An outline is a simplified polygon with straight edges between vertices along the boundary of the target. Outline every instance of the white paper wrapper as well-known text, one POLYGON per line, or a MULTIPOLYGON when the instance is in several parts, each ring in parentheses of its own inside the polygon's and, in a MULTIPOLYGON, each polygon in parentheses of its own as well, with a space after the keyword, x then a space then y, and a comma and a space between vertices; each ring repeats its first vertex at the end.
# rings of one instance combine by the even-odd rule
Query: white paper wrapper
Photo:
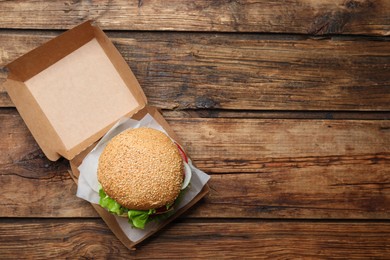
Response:
MULTIPOLYGON (((129 118, 123 118, 114 125, 99 142, 96 146, 84 159, 82 163, 79 167, 80 174, 78 182, 77 196, 92 203, 99 204, 99 184, 97 178, 97 170, 99 157, 108 142, 115 136, 125 130, 130 128, 149 127, 163 132, 167 134, 163 128, 157 123, 151 115, 146 114, 144 118, 139 121, 129 118)), ((202 189, 209 179, 210 177, 206 174, 192 165, 190 159, 188 164, 191 168, 192 174, 189 187, 187 189, 183 198, 179 204, 175 209, 176 211, 190 202, 202 189)), ((155 222, 149 222, 144 229, 137 229, 132 227, 128 222, 127 218, 116 217, 116 221, 130 240, 134 242, 141 240, 152 231, 156 229, 159 223, 155 222)))

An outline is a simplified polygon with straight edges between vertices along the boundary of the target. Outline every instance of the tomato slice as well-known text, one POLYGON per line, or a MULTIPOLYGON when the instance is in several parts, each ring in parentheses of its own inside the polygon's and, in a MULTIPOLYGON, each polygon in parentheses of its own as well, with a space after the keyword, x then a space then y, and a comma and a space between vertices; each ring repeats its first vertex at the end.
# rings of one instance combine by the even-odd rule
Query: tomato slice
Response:
POLYGON ((178 148, 180 154, 183 159, 187 164, 188 162, 188 158, 185 153, 181 146, 177 143, 175 141, 175 143, 178 148))
POLYGON ((171 207, 167 209, 166 206, 162 206, 162 207, 155 209, 157 211, 153 214, 151 215, 158 215, 163 214, 174 209, 172 205, 171 207))

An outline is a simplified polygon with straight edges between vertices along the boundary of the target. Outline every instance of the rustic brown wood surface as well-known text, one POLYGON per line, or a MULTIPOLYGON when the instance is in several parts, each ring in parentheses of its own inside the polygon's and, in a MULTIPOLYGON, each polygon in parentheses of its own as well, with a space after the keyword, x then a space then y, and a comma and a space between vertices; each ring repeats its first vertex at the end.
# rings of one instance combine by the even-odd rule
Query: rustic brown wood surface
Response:
POLYGON ((217 259, 228 258, 269 258, 274 259, 309 258, 390 259, 390 42, 390 2, 385 0, 371 1, 366 0, 216 1, 141 1, 0 1, 0 259, 92 258, 152 259, 193 258, 217 259), (68 162, 63 159, 53 163, 47 160, 20 117, 2 86, 7 76, 6 64, 70 28, 88 19, 94 19, 96 24, 103 28, 130 66, 144 90, 150 104, 163 108, 163 114, 181 140, 197 166, 211 175, 209 195, 164 230, 141 244, 135 252, 127 250, 112 233, 89 204, 75 196, 76 186, 70 176, 68 162))
MULTIPOLYGON (((168 121, 180 137, 197 166, 212 174, 210 195, 195 210, 190 212, 190 217, 237 218, 350 218, 381 219, 390 217, 390 181, 387 170, 390 166, 390 151, 387 145, 390 141, 390 122, 379 120, 338 121, 330 120, 296 120, 236 119, 174 118, 167 117, 168 121), (356 167, 355 171, 350 171, 351 167, 356 167), (305 140, 304 136, 312 136, 305 140)), ((21 215, 40 217, 89 217, 97 215, 88 204, 73 196, 77 188, 68 174, 68 167, 65 159, 54 163, 46 160, 19 116, 12 110, 0 114, 4 127, 0 132, 2 143, 8 151, 0 156, 0 169, 3 174, 0 184, 3 188, 7 205, 0 214, 4 217, 15 217, 21 215), (18 183, 25 188, 21 191, 11 183, 18 183), (20 145, 12 147, 16 143, 20 145)))
POLYGON ((390 19, 388 13, 390 3, 386 0, 313 0, 309 1, 305 0, 274 1, 262 0, 208 1, 204 0, 192 1, 182 1, 178 0, 168 1, 157 0, 151 1, 147 0, 129 1, 123 0, 119 1, 51 1, 43 3, 39 1, 0 1, 0 28, 62 29, 74 26, 85 20, 94 19, 103 29, 120 30, 164 30, 197 31, 240 32, 265 32, 315 34, 350 34, 389 35, 390 29, 390 19))
MULTIPOLYGON (((191 108, 257 110, 360 110, 388 111, 390 107, 390 94, 388 83, 390 68, 388 64, 390 57, 390 44, 387 38, 343 38, 335 37, 328 39, 310 38, 303 36, 276 36, 244 34, 230 35, 226 34, 138 33, 111 33, 112 40, 125 58, 136 75, 148 98, 149 104, 168 109, 186 109, 191 108)), ((0 46, 4 46, 0 66, 4 65, 55 36, 44 33, 15 32, 0 33, 0 46)), ((0 84, 0 106, 12 106, 11 102, 0 84)), ((0 70, 0 82, 6 78, 6 72, 0 70)))
POLYGON ((309 221, 304 223, 293 221, 250 221, 246 223, 231 221, 216 221, 212 220, 201 223, 187 220, 174 223, 134 251, 129 251, 118 240, 114 239, 111 232, 100 219, 92 219, 56 220, 48 219, 34 220, 23 219, 14 221, 5 220, 0 225, 0 250, 4 259, 13 258, 22 251, 30 258, 77 258, 81 255, 85 258, 116 258, 127 259, 133 257, 137 259, 166 258, 173 259, 192 258, 242 258, 267 258, 274 259, 307 258, 314 259, 331 257, 355 259, 367 258, 382 259, 390 253, 390 226, 388 222, 369 223, 353 222, 317 222, 309 221))

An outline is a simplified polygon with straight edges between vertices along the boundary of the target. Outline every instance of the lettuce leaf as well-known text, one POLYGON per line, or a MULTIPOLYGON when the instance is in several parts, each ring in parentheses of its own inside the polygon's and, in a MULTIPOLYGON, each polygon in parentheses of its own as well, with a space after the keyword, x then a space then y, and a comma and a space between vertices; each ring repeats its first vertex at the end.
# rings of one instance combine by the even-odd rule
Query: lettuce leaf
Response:
POLYGON ((121 215, 127 210, 118 203, 107 195, 103 190, 104 189, 100 189, 99 192, 99 194, 100 198, 99 203, 102 207, 106 209, 111 213, 113 213, 117 215, 121 215))
MULTIPOLYGON (((155 209, 143 210, 134 210, 128 209, 122 206, 104 192, 102 188, 100 188, 99 193, 100 198, 99 203, 102 207, 106 209, 111 213, 118 215, 122 215, 126 214, 128 218, 129 223, 133 226, 137 228, 144 229, 146 224, 151 221, 162 221, 168 218, 174 214, 176 210, 167 211, 166 213, 162 214, 155 215, 156 211, 155 209)), ((166 205, 167 209, 179 204, 183 197, 188 187, 181 191, 177 199, 173 203, 166 205)))
POLYGON ((129 210, 128 213, 129 223, 133 225, 133 226, 137 228, 144 229, 145 226, 150 220, 149 216, 155 213, 157 211, 153 209, 148 209, 150 210, 129 210))
POLYGON ((122 206, 113 199, 106 194, 102 188, 99 190, 99 194, 100 198, 99 203, 102 207, 106 209, 111 213, 118 215, 122 215, 126 213, 127 217, 128 215, 129 222, 133 227, 144 229, 145 225, 150 221, 149 216, 157 212, 153 209, 147 210, 130 210, 122 206))

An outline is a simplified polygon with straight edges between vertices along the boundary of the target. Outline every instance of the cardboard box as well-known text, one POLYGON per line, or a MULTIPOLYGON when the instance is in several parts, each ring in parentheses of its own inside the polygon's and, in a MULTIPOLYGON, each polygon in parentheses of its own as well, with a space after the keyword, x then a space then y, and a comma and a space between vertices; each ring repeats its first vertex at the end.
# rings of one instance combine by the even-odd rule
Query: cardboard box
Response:
MULTIPOLYGON (((54 161, 62 157, 68 158, 76 183, 79 172, 77 168, 87 154, 101 137, 121 118, 125 116, 133 117, 137 119, 148 113, 156 120, 173 139, 180 143, 177 137, 157 109, 147 105, 147 100, 138 82, 126 62, 115 47, 102 30, 94 26, 89 22, 85 22, 40 46, 7 65, 9 72, 5 87, 11 99, 37 142, 48 159, 54 161)), ((134 242, 129 240, 118 225, 113 216, 99 206, 91 204, 114 233, 128 248, 132 248, 141 241, 134 242)), ((206 183, 203 189, 192 201, 147 236, 154 233, 181 214, 207 194, 209 189, 206 183)))

